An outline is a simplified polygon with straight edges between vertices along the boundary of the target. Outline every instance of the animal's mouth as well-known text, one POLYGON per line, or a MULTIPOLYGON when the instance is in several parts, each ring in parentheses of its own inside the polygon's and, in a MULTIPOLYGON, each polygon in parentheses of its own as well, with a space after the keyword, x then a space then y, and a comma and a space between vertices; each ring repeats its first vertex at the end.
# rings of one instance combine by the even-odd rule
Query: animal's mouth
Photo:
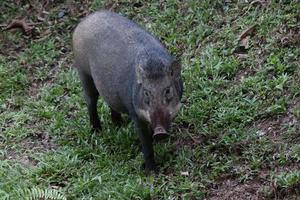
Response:
POLYGON ((158 126, 154 128, 154 131, 153 136, 152 136, 155 141, 160 141, 165 139, 169 137, 169 134, 166 130, 166 129, 161 126, 158 126))

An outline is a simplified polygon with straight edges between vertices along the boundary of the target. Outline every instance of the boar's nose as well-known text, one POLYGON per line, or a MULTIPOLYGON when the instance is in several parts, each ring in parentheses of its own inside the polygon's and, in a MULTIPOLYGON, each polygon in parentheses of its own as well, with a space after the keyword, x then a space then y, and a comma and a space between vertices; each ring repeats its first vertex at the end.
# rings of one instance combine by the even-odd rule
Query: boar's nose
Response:
POLYGON ((159 141, 167 138, 169 135, 165 129, 165 128, 162 127, 162 126, 158 126, 154 128, 154 131, 153 138, 155 141, 159 141))

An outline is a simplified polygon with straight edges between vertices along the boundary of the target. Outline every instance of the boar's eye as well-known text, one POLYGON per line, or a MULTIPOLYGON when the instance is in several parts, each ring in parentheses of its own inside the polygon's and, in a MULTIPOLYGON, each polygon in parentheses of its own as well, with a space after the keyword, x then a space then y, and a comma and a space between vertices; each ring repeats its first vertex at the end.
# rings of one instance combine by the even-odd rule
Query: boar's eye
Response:
POLYGON ((149 97, 150 96, 149 91, 148 91, 144 89, 143 92, 144 97, 149 97))
POLYGON ((167 87, 164 91, 164 95, 167 103, 168 102, 172 99, 172 88, 171 87, 167 87))
POLYGON ((170 87, 169 87, 165 89, 165 92, 166 96, 170 94, 170 87))
POLYGON ((150 92, 144 89, 143 91, 143 95, 144 103, 148 105, 150 104, 150 92))
POLYGON ((174 73, 173 70, 174 69, 171 69, 170 74, 173 78, 174 73))

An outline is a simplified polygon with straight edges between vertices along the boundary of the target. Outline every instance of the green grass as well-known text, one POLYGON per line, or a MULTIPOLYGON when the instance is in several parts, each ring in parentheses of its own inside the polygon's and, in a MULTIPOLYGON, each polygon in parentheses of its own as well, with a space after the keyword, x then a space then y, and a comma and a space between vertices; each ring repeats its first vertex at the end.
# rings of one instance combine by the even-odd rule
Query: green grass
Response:
MULTIPOLYGON (((84 4, 64 2, 49 5, 46 21, 37 25, 34 37, 24 37, 21 32, 1 32, 0 41, 0 198, 7 199, 37 198, 44 197, 55 199, 194 199, 212 198, 224 199, 224 190, 234 191, 235 185, 221 186, 228 180, 232 180, 247 192, 247 187, 256 190, 251 196, 267 199, 294 199, 299 195, 300 129, 300 80, 300 53, 298 40, 300 8, 296 1, 271 2, 268 6, 241 1, 229 3, 222 1, 206 0, 202 1, 190 0, 178 2, 173 0, 159 1, 136 1, 122 0, 114 4, 109 1, 93 0, 84 4), (160 167, 160 173, 156 176, 146 176, 141 167, 143 160, 139 145, 136 144, 137 137, 130 122, 118 129, 111 124, 109 109, 103 102, 99 102, 98 110, 104 129, 101 134, 90 134, 89 121, 77 73, 72 67, 71 34, 79 20, 80 6, 90 11, 113 6, 115 11, 136 21, 159 38, 173 55, 180 56, 183 64, 184 94, 184 106, 174 122, 170 140, 164 143, 155 144, 155 155, 160 167), (249 48, 246 52, 240 52, 238 36, 240 32, 257 23, 255 34, 250 37, 249 48), (69 10, 68 14, 60 21, 57 17, 62 8, 69 10), (49 28, 52 34, 43 40, 37 38, 49 28)), ((36 5, 30 12, 25 2, 18 5, 5 0, 0 18, 0 23, 7 23, 29 12, 29 19, 35 23, 38 10, 36 5)), ((236 193, 231 198, 244 198, 236 193)), ((31 1, 32 6, 39 2, 31 1)))

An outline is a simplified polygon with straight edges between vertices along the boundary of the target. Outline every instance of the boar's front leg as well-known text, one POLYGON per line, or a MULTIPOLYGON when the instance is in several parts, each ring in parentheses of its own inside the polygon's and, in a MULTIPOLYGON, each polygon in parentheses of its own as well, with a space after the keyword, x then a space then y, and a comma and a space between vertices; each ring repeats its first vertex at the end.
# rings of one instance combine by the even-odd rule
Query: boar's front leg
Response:
POLYGON ((92 124, 92 131, 97 131, 98 133, 101 129, 101 126, 97 111, 97 103, 99 96, 99 94, 94 84, 94 82, 91 76, 83 72, 79 72, 80 78, 82 85, 84 93, 85 100, 88 108, 88 110, 91 126, 92 124))
POLYGON ((151 172, 157 172, 157 168, 154 160, 153 141, 150 129, 146 123, 142 121, 137 119, 138 120, 134 120, 136 132, 139 134, 139 138, 142 146, 142 150, 145 161, 145 169, 147 173, 151 172))
POLYGON ((114 125, 117 125, 115 126, 119 127, 121 126, 123 121, 120 113, 116 111, 111 108, 110 107, 111 113, 111 119, 114 125))

